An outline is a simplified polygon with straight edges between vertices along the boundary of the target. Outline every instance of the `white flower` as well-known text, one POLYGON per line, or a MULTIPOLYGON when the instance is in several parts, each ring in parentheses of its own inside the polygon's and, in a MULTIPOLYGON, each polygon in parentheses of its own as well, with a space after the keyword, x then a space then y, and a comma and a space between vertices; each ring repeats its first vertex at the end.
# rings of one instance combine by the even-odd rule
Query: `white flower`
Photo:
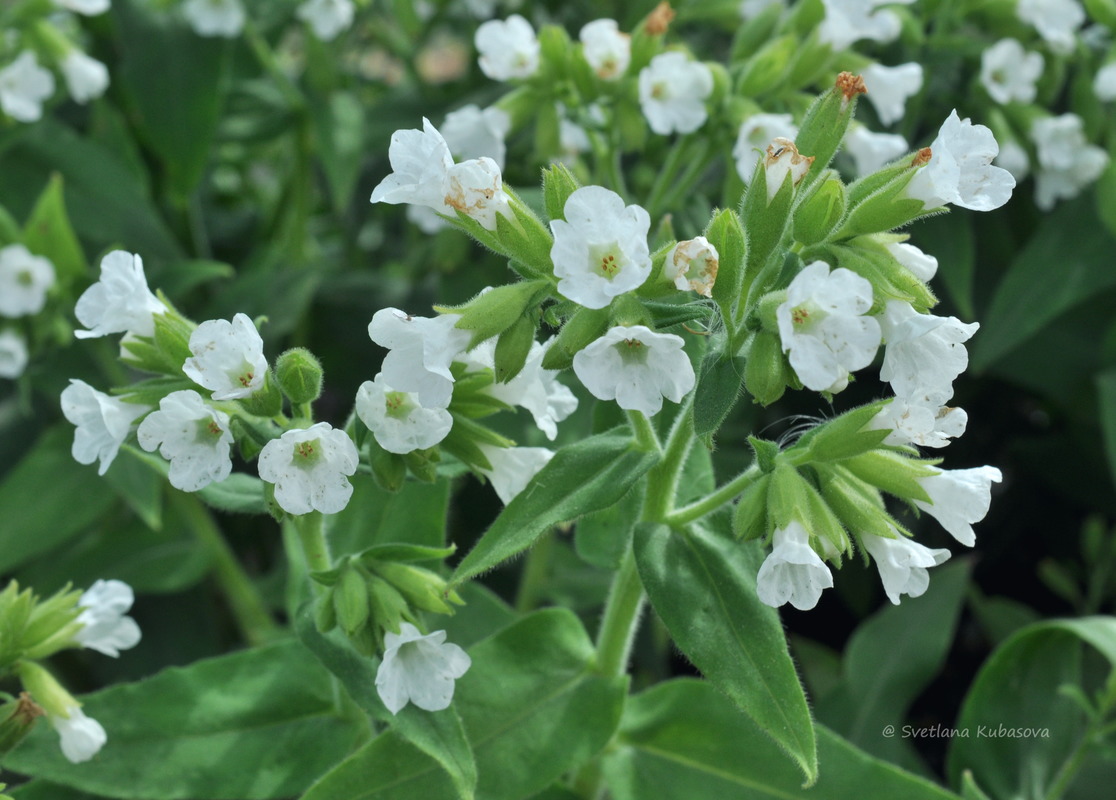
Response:
POLYGON ((778 137, 767 146, 764 162, 765 180, 768 203, 772 202, 785 183, 789 174, 792 188, 798 185, 806 175, 816 157, 801 155, 794 142, 786 138, 778 137))
POLYGON ((565 297, 588 308, 597 309, 606 307, 614 297, 641 286, 649 276, 652 266, 647 239, 650 223, 648 212, 638 205, 625 206, 622 198, 613 191, 597 186, 587 186, 576 190, 568 198, 564 207, 565 220, 552 220, 550 224, 554 239, 550 255, 558 281, 557 290, 565 297))
POLYGON ((631 57, 631 43, 629 35, 619 31, 618 23, 611 19, 599 19, 583 25, 578 36, 582 44, 583 55, 596 74, 603 80, 616 80, 622 76, 629 66, 631 57))
POLYGON ((432 235, 449 227, 449 223, 429 207, 417 205, 407 205, 405 214, 408 220, 415 225, 424 233, 432 235))
POLYGON ((11 330, 1 330, 0 335, 0 378, 16 379, 23 374, 29 359, 29 355, 26 343, 21 335, 11 330))
POLYGON ((536 447, 511 447, 503 448, 479 442, 478 446, 492 466, 492 470, 479 469, 487 478, 503 503, 507 505, 521 492, 534 477, 554 456, 554 452, 546 448, 536 447))
POLYGON ((601 400, 615 400, 622 409, 641 411, 650 417, 661 409, 663 397, 677 403, 695 387, 695 376, 692 366, 683 349, 684 341, 677 335, 657 333, 642 325, 613 327, 607 333, 576 353, 573 359, 573 369, 578 378, 591 394, 601 400))
POLYGON ((444 202, 444 184, 447 172, 454 163, 448 146, 442 135, 427 119, 423 117, 423 130, 398 130, 393 133, 389 147, 389 160, 393 171, 376 186, 371 196, 371 203, 383 202, 391 204, 404 203, 425 206, 444 214, 453 216, 453 211, 444 202))
POLYGON ((356 413, 370 430, 381 447, 388 452, 402 454, 435 446, 447 436, 454 423, 451 414, 443 408, 425 408, 419 402, 417 393, 392 390, 379 373, 373 381, 365 381, 358 390, 355 402, 356 413))
POLYGON ((297 9, 296 16, 310 26, 316 36, 323 41, 330 41, 352 24, 354 13, 354 6, 351 0, 306 0, 297 9))
POLYGON ((963 409, 943 405, 949 397, 939 392, 923 391, 907 397, 896 397, 882 409, 869 423, 868 429, 891 429, 883 444, 894 446, 912 444, 928 447, 940 448, 949 444, 951 439, 961 436, 967 427, 967 414, 963 409))
POLYGON ((502 177, 500 168, 492 158, 482 157, 461 162, 450 167, 446 174, 444 186, 444 201, 447 206, 474 219, 488 230, 496 230, 496 215, 513 216, 506 193, 502 190, 502 177))
POLYGON ((1016 7, 1016 14, 1020 20, 1034 27, 1056 52, 1067 53, 1072 50, 1076 41, 1076 31, 1086 20, 1085 11, 1076 0, 1018 0, 1016 7))
POLYGON ((563 116, 559 121, 559 147, 561 151, 560 160, 566 163, 574 161, 581 153, 588 151, 592 146, 587 131, 582 127, 563 116))
POLYGON ((792 140, 797 136, 798 130, 790 114, 774 114, 760 113, 748 117, 741 125, 732 154, 735 160, 737 172, 745 183, 750 183, 756 167, 770 142, 780 137, 792 140))
POLYGON ((451 397, 454 380, 449 366, 456 356, 465 351, 471 340, 472 332, 455 327, 460 315, 446 314, 433 318, 412 316, 393 307, 377 311, 367 328, 372 341, 390 351, 383 361, 381 372, 385 383, 397 391, 417 393, 420 405, 426 408, 447 408, 451 397))
POLYGON ((109 84, 109 75, 107 67, 101 62, 76 49, 71 49, 62 60, 59 65, 66 82, 69 93, 75 102, 83 104, 104 94, 109 84))
POLYGON ((55 87, 53 75, 47 70, 39 66, 34 53, 30 51, 23 51, 13 62, 0 71, 0 108, 13 119, 22 122, 34 122, 41 118, 43 102, 52 95, 55 87))
POLYGON ((148 407, 122 401, 97 390, 80 380, 71 379, 70 384, 61 394, 62 411, 67 420, 77 427, 71 453, 77 462, 88 465, 100 460, 98 474, 103 476, 118 453, 119 448, 130 432, 132 422, 147 411, 148 407))
POLYGON ((78 299, 75 309, 76 318, 90 330, 75 330, 75 336, 79 338, 98 337, 121 332, 144 336, 152 336, 154 332, 153 315, 165 313, 168 309, 148 288, 141 257, 118 250, 109 253, 102 259, 100 280, 88 288, 78 299))
POLYGON ((815 607, 824 589, 833 586, 832 574, 821 558, 810 545, 808 533, 798 521, 790 521, 786 528, 774 530, 773 549, 761 566, 757 575, 757 596, 765 604, 777 608, 789 602, 798 610, 809 610, 815 607))
POLYGON ((12 244, 0 249, 0 316, 17 317, 38 313, 45 305, 48 291, 55 283, 55 272, 52 264, 47 258, 34 255, 22 244, 12 244))
POLYGON ((210 389, 214 400, 231 400, 249 397, 264 386, 268 366, 263 351, 263 341, 250 318, 242 313, 237 313, 231 322, 224 320, 210 320, 202 323, 190 334, 189 347, 193 357, 186 360, 182 368, 184 373, 202 387, 210 389))
POLYGON ((864 39, 887 43, 895 39, 900 32, 901 20, 891 9, 877 9, 882 5, 914 2, 914 0, 823 0, 826 15, 818 28, 819 39, 837 51, 846 49, 855 42, 864 39))
POLYGON ((385 651, 382 662, 378 669, 375 683, 379 696, 392 715, 396 714, 410 702, 425 711, 437 711, 447 708, 452 701, 456 679, 462 677, 471 665, 471 659, 460 646, 445 643, 446 632, 441 630, 424 636, 413 624, 402 621, 399 634, 385 632, 385 651))
POLYGON ((872 286, 866 279, 844 268, 830 271, 828 263, 817 261, 805 267, 792 281, 787 290, 787 300, 775 309, 783 352, 789 352, 790 364, 805 387, 815 391, 839 392, 846 387, 849 373, 871 364, 880 343, 881 331, 876 318, 864 316, 872 307, 872 286))
POLYGON ((1026 150, 1016 140, 1012 139, 1005 142, 1000 148, 999 153, 995 159, 995 164, 1007 170, 1019 184, 1030 174, 1030 160, 1026 150))
POLYGON ((106 11, 110 8, 110 0, 54 0, 55 4, 60 7, 82 15, 91 16, 98 15, 106 11))
POLYGON ((982 125, 973 125, 968 119, 960 120, 955 109, 940 128, 938 135, 931 145, 931 160, 919 169, 906 187, 906 195, 911 198, 921 200, 927 209, 952 204, 978 211, 989 211, 1004 205, 1010 198, 1015 181, 1010 173, 991 164, 998 152, 998 146, 990 129, 982 125))
POLYGON ((511 118, 506 112, 495 106, 482 109, 475 104, 469 104, 446 115, 445 119, 440 131, 452 154, 461 159, 491 158, 500 170, 504 167, 506 153, 505 138, 511 127, 511 118))
POLYGON ((853 159, 856 174, 858 177, 870 174, 880 169, 890 162, 909 152, 910 147, 906 139, 900 134, 872 132, 864 125, 854 122, 849 128, 844 139, 843 148, 853 159))
POLYGON ((119 651, 133 648, 141 640, 141 632, 135 620, 126 615, 133 605, 134 593, 130 585, 118 580, 98 580, 82 594, 78 604, 82 610, 76 621, 84 626, 73 637, 82 647, 95 650, 110 657, 119 657, 119 651))
POLYGON ((1109 102, 1116 99, 1116 61, 1112 61, 1099 68, 1094 77, 1093 88, 1097 98, 1103 102, 1109 102))
POLYGON ((244 26, 246 15, 240 0, 186 0, 182 5, 182 12, 193 29, 198 35, 206 37, 220 37, 231 38, 239 35, 244 26))
POLYGON ((160 400, 160 408, 147 416, 137 428, 137 439, 143 449, 150 452, 158 448, 163 457, 170 461, 169 478, 171 485, 180 490, 190 492, 198 491, 211 483, 221 482, 230 475, 232 467, 230 448, 233 441, 228 415, 207 405, 199 394, 192 390, 180 390, 169 394, 160 400))
POLYGON ((1005 104, 1012 102, 1031 103, 1037 94, 1036 82, 1043 72, 1044 60, 1040 53, 1027 51, 1018 40, 1007 38, 997 42, 982 52, 980 81, 990 96, 998 103, 1005 104))
POLYGON ((703 63, 690 60, 686 53, 672 51, 657 55, 639 73, 639 97, 642 110, 652 130, 659 135, 668 135, 675 132, 684 134, 694 132, 703 125, 708 117, 704 102, 712 93, 714 84, 711 70, 703 63))
POLYGON ((861 72, 867 93, 867 98, 875 109, 881 123, 886 126, 898 121, 904 117, 906 100, 920 91, 923 84, 923 70, 920 64, 912 62, 890 67, 875 63, 868 66, 861 72))
POLYGON ((1043 210, 1050 210, 1059 199, 1073 198, 1098 178, 1107 166, 1109 156, 1103 148, 1090 144, 1085 137, 1082 119, 1075 114, 1068 113, 1055 117, 1046 117, 1034 120, 1031 129, 1031 136, 1036 145, 1038 167, 1036 175, 1036 205, 1043 210))
POLYGON ((955 317, 942 317, 918 313, 910 304, 903 301, 893 300, 887 302, 881 321, 886 348, 880 374, 881 379, 889 382, 897 396, 911 396, 919 393, 930 392, 947 398, 952 396, 952 383, 968 366, 968 353, 963 344, 979 329, 979 323, 963 323, 955 317))
POLYGON ((700 236, 690 240, 679 241, 668 253, 664 262, 664 275, 673 282, 676 288, 682 291, 692 290, 705 297, 711 297, 711 291, 716 279, 719 265, 719 254, 715 247, 704 237, 700 236))
POLYGON ((275 501, 290 514, 305 514, 315 510, 325 514, 339 513, 347 504, 354 490, 347 477, 356 473, 359 457, 355 444, 343 430, 334 429, 328 423, 320 422, 307 429, 290 430, 265 445, 259 456, 258 468, 260 479, 275 485, 275 501))
POLYGON ((954 470, 937 470, 936 474, 916 479, 932 500, 928 503, 917 499, 913 501, 916 506, 931 515, 959 542, 970 547, 975 544, 975 534, 971 526, 985 517, 989 509, 991 500, 991 484, 1002 480, 1002 473, 996 467, 984 466, 978 468, 954 470))
POLYGON ((922 251, 917 247, 905 242, 892 242, 885 244, 885 248, 899 263, 921 281, 928 282, 934 277, 938 268, 938 260, 933 256, 922 251))
POLYGON ((48 718, 60 737, 61 748, 64 756, 72 763, 82 763, 88 761, 96 755, 107 741, 107 735, 102 725, 94 719, 86 716, 78 705, 67 707, 67 716, 49 713, 48 718))
POLYGON ((520 15, 512 15, 504 21, 490 20, 477 27, 474 42, 479 54, 479 65, 483 73, 492 80, 505 81, 515 78, 526 78, 534 74, 539 64, 540 46, 531 24, 520 15))
POLYGON ((915 598, 924 594, 929 584, 928 568, 942 564, 951 556, 947 549, 930 549, 900 534, 892 528, 896 538, 888 538, 867 534, 860 537, 862 543, 875 562, 886 593, 892 603, 898 605, 902 594, 915 598))

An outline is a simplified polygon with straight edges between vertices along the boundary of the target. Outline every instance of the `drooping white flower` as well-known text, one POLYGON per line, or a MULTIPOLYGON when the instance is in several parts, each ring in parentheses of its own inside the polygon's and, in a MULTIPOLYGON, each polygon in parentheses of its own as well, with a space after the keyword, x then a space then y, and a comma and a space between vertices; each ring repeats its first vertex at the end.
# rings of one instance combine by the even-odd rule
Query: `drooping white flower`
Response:
POLYGON ((998 41, 982 53, 980 80, 988 94, 998 103, 1005 104, 1012 102, 1031 103, 1035 98, 1037 91, 1036 82, 1043 72, 1044 60, 1040 53, 1027 51, 1018 40, 1007 38, 998 41))
POLYGON ((79 706, 75 705, 67 708, 67 715, 49 714, 48 718, 60 737, 60 743, 63 754, 71 763, 82 763, 90 760, 97 754, 107 741, 107 735, 102 725, 96 720, 85 715, 79 706))
POLYGON ((809 544, 809 535, 800 522, 791 520, 785 528, 775 530, 773 537, 773 548, 762 564, 757 575, 757 596, 764 604, 777 608, 789 602, 798 610, 809 610, 815 607, 824 589, 833 587, 832 574, 821 558, 809 544))
POLYGON ((817 260, 805 267, 792 281, 787 290, 787 300, 775 309, 783 351, 789 353, 790 364, 805 387, 815 391, 839 392, 846 387, 849 374, 871 364, 881 340, 880 325, 874 317, 864 316, 872 307, 872 286, 867 280, 847 269, 839 268, 831 272, 828 264, 817 260))
POLYGON ((461 162, 450 167, 446 175, 444 187, 444 201, 447 206, 474 219, 488 230, 495 230, 497 213, 509 217, 513 216, 506 193, 502 190, 502 177, 500 168, 492 158, 482 157, 461 162))
POLYGON ((35 122, 41 118, 43 102, 54 92, 55 85, 53 75, 47 70, 39 65, 33 52, 26 49, 12 63, 0 70, 0 109, 14 119, 21 122, 35 122))
POLYGON ((389 160, 393 171, 376 186, 371 196, 371 203, 383 202, 391 204, 402 203, 425 206, 444 214, 452 215, 453 211, 444 202, 445 193, 443 188, 446 175, 453 162, 449 147, 441 134, 427 119, 423 117, 423 130, 397 130, 392 135, 389 146, 389 160))
POLYGON ((929 282, 937 272, 938 266, 938 260, 933 256, 924 252, 917 247, 906 242, 891 242, 884 245, 892 256, 904 267, 912 273, 915 277, 924 282, 929 282))
POLYGON ((1067 113, 1059 116, 1038 118, 1032 123, 1031 136, 1036 146, 1037 162, 1035 203, 1041 210, 1050 210, 1058 200, 1073 198, 1098 178, 1107 166, 1109 158, 1105 149, 1089 143, 1084 132, 1083 121, 1077 114, 1067 113))
POLYGON ((111 0, 54 0, 55 4, 60 7, 76 13, 88 16, 96 16, 108 10, 111 4, 111 0))
POLYGON ((259 456, 258 468, 260 479, 275 485, 275 499, 281 508, 291 514, 301 515, 316 511, 326 514, 339 513, 347 504, 354 490, 347 477, 356 473, 359 457, 355 444, 343 430, 335 429, 327 423, 319 422, 309 428, 289 430, 265 445, 259 456))
POLYGON ((109 84, 109 73, 105 64, 77 49, 71 49, 59 64, 70 95, 76 103, 83 104, 104 94, 109 84))
POLYGON ((927 569, 944 563, 950 556, 949 550, 928 548, 900 534, 893 528, 895 538, 886 538, 869 534, 861 535, 860 540, 875 562, 887 596, 897 606, 903 593, 914 599, 924 594, 929 584, 927 569))
POLYGON ((598 77, 606 81, 617 80, 625 73, 631 61, 631 43, 629 35, 619 31, 618 23, 611 19, 597 19, 583 26, 579 33, 583 55, 598 77))
POLYGON ((880 169, 890 162, 909 152, 910 146, 906 139, 900 134, 873 132, 863 125, 855 122, 849 127, 843 142, 843 150, 853 159, 856 175, 859 177, 870 174, 880 169))
POLYGON ((475 104, 469 104, 447 114, 440 130, 451 153, 461 159, 491 158, 500 170, 504 167, 506 152, 505 138, 511 128, 511 119, 507 112, 495 106, 482 109, 475 104))
POLYGON ((487 478, 503 503, 507 505, 521 492, 534 477, 554 457, 554 452, 546 448, 536 447, 499 447, 479 442, 478 446, 492 466, 491 470, 479 469, 487 478))
POLYGON ((224 320, 211 320, 201 323, 191 334, 188 347, 193 355, 183 365, 183 372, 203 388, 211 389, 213 400, 231 400, 249 397, 264 386, 268 367, 263 351, 263 341, 250 318, 242 313, 237 313, 231 322, 224 320))
POLYGON ((153 315, 165 313, 168 308, 149 290, 140 256, 117 250, 109 253, 102 259, 100 279, 86 290, 79 298, 75 307, 75 316, 88 330, 75 330, 76 338, 98 337, 116 333, 129 333, 142 336, 151 336, 154 332, 153 315))
POLYGON ((967 414, 963 409, 944 405, 948 398, 939 392, 922 391, 907 397, 896 397, 882 409, 870 422, 867 427, 871 429, 891 429, 883 444, 895 446, 913 444, 919 446, 939 448, 948 445, 951 439, 961 436, 967 427, 967 414))
POLYGON ((306 0, 297 9, 296 16, 310 26, 316 37, 324 41, 330 41, 351 25, 354 17, 354 6, 351 0, 306 0))
POLYGON ((451 414, 444 408, 427 408, 421 405, 417 393, 393 390, 384 380, 382 374, 378 374, 373 381, 365 381, 358 390, 355 402, 356 413, 373 434, 376 440, 383 449, 391 453, 404 454, 417 450, 433 447, 444 439, 452 427, 453 421, 451 414))
POLYGON ((951 204, 978 211, 989 211, 1004 205, 1010 198, 1016 180, 1004 169, 991 165, 999 149, 992 131, 984 125, 973 125, 969 119, 960 120, 955 109, 940 128, 938 135, 931 145, 931 158, 912 178, 906 188, 906 195, 911 198, 921 200, 927 209, 951 204))
POLYGON ((691 60, 686 54, 678 51, 670 51, 656 56, 640 71, 638 80, 640 105, 651 130, 660 135, 668 135, 675 132, 684 134, 694 132, 704 124, 708 115, 704 103, 712 93, 714 84, 711 70, 703 63, 691 60))
POLYGON ((12 244, 0 249, 0 315, 14 318, 38 313, 45 305, 48 292, 55 283, 55 270, 49 259, 32 254, 23 244, 12 244))
POLYGON ((792 140, 798 135, 798 129, 790 114, 773 114, 761 113, 750 116, 741 124, 732 154, 735 160, 737 172, 745 183, 751 182, 756 166, 763 156, 768 145, 776 138, 780 137, 792 140))
POLYGON ((399 309, 387 308, 376 312, 368 327, 369 335, 373 342, 390 350, 380 367, 384 382, 396 391, 417 392, 419 403, 426 408, 445 408, 449 406, 454 380, 449 367, 455 357, 467 349, 471 340, 472 332, 454 327, 461 315, 445 314, 432 318, 409 315, 399 309))
POLYGON ((684 341, 677 335, 657 333, 642 325, 631 326, 616 326, 575 354, 573 361, 574 373, 591 394, 601 400, 615 400, 622 409, 640 411, 649 416, 656 414, 661 408, 664 397, 677 404, 695 386, 695 373, 683 349, 684 341))
POLYGON ((900 32, 901 22, 893 10, 877 8, 883 5, 915 2, 913 0, 823 0, 825 16, 818 28, 819 39, 837 51, 846 49, 853 43, 863 39, 886 43, 894 40, 900 32))
POLYGON ((183 14, 195 32, 200 36, 232 38, 238 36, 243 29, 246 17, 245 12, 240 0, 185 0, 181 7, 183 14))
POLYGON ((95 650, 110 657, 118 657, 120 651, 134 647, 141 640, 141 631, 135 620, 126 615, 133 605, 134 593, 128 584, 118 580, 98 580, 82 594, 78 604, 82 610, 76 621, 84 626, 73 637, 82 647, 95 650))
POLYGON ((705 297, 710 297, 719 267, 719 252, 705 237, 699 236, 691 240, 680 241, 668 252, 664 264, 664 275, 681 291, 692 290, 705 297))
POLYGON ((886 126, 898 121, 904 117, 906 100, 919 92, 923 84, 923 70, 920 64, 912 62, 891 67, 876 63, 868 65, 861 73, 865 86, 867 98, 875 109, 881 123, 886 126))
POLYGON ((984 466, 976 468, 952 470, 937 470, 936 474, 916 479, 932 500, 928 503, 917 499, 913 501, 916 506, 932 516, 959 542, 970 547, 975 544, 975 534, 971 526, 985 517, 989 509, 991 500, 991 483, 1002 481, 1002 472, 995 467, 984 466))
POLYGON ((641 286, 650 274, 652 264, 647 239, 651 220, 646 210, 637 205, 625 205, 623 199, 613 191, 597 186, 587 186, 576 190, 568 198, 564 207, 565 220, 552 220, 550 224, 554 239, 550 255, 559 281, 557 289, 563 296, 588 308, 596 309, 606 307, 614 297, 641 286))
POLYGON ((123 441, 127 438, 134 420, 149 410, 146 406, 124 402, 97 390, 80 380, 71 379, 70 384, 61 394, 61 405, 63 413, 67 420, 76 426, 72 455, 78 463, 87 465, 99 460, 100 464, 98 474, 103 476, 116 456, 123 441))
POLYGON ((159 409, 149 414, 140 424, 137 430, 137 439, 143 449, 151 453, 158 448, 163 457, 170 461, 169 478, 171 485, 180 490, 190 492, 198 491, 211 483, 222 481, 230 475, 232 468, 230 450, 233 439, 228 415, 207 405, 201 396, 193 390, 179 390, 171 393, 161 399, 159 409))
POLYGON ((910 304, 903 301, 891 300, 886 304, 881 323, 886 347, 880 374, 881 379, 890 383, 897 396, 910 396, 927 392, 947 398, 952 396, 952 383, 968 366, 968 353, 963 344, 978 330, 979 323, 963 323, 955 317, 941 317, 917 312, 910 304))
POLYGON ((396 715, 409 702, 426 711, 438 711, 447 708, 452 701, 456 679, 462 677, 471 665, 471 659, 461 647, 451 643, 445 643, 446 634, 444 630, 424 635, 412 624, 402 621, 399 633, 386 632, 384 638, 385 652, 375 680, 378 695, 391 713, 396 715))
POLYGON ((1075 46, 1077 31, 1086 19, 1085 11, 1076 0, 1018 0, 1016 7, 1016 15, 1023 22, 1031 25, 1056 52, 1069 53, 1075 46))
POLYGON ((1096 73, 1094 77, 1093 88, 1097 98, 1103 102, 1109 102, 1116 99, 1116 61, 1112 61, 1102 66, 1096 73))
POLYGON ((29 359, 28 347, 22 336, 12 330, 1 330, 0 335, 0 378, 15 379, 23 374, 29 359))
POLYGON ((479 53, 479 66, 487 77, 499 81, 531 77, 538 67, 541 48, 534 30, 528 21, 519 15, 513 14, 505 20, 489 20, 478 27, 473 41, 479 53))

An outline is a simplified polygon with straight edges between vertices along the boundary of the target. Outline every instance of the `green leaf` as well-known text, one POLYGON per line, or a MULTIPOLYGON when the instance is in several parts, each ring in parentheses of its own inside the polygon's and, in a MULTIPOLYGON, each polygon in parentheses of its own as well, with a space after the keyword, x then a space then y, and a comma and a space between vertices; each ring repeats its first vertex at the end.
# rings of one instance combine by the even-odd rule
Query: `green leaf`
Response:
POLYGON ((104 480, 113 487, 131 510, 151 529, 157 531, 162 528, 163 491, 165 484, 165 474, 149 465, 149 459, 156 461, 160 460, 125 445, 121 450, 104 476, 104 480))
POLYGON ((714 436, 735 405, 741 393, 746 360, 742 357, 727 358, 723 352, 711 349, 702 363, 693 405, 694 434, 710 445, 714 436))
POLYGON ((645 493, 645 485, 641 484, 627 493, 617 502, 600 510, 586 515, 579 519, 574 531, 574 545, 578 556, 591 565, 607 569, 617 569, 626 551, 642 509, 645 493))
POLYGON ((754 579, 762 559, 758 545, 738 543, 729 536, 695 527, 685 531, 673 531, 667 526, 644 523, 637 527, 633 542, 639 573, 650 600, 680 649, 719 691, 723 692, 786 752, 811 784, 817 777, 817 752, 810 710, 790 656, 778 613, 758 600, 754 579))
POLYGON ((350 201, 362 168, 362 156, 365 150, 363 106, 353 92, 339 90, 314 103, 315 112, 309 115, 314 128, 318 154, 329 185, 334 208, 339 212, 344 212, 350 201))
POLYGON ((550 461, 506 507, 456 569, 451 583, 461 583, 493 567, 530 546, 538 537, 552 526, 610 506, 621 499, 631 488, 658 460, 658 454, 635 450, 628 428, 621 427, 561 448, 550 461))
POLYGON ((25 227, 23 240, 28 249, 49 259, 54 265, 58 279, 66 286, 86 277, 87 267, 83 253, 69 220, 63 197, 63 182, 60 175, 54 174, 38 199, 25 227))
POLYGON ((617 747, 605 758, 605 775, 614 800, 723 800, 730 798, 766 800, 958 800, 956 795, 862 752, 823 727, 817 726, 819 781, 811 788, 802 787, 801 773, 752 720, 736 711, 712 685, 687 678, 661 683, 628 701, 617 747))
POLYGON ((445 479, 432 484, 414 481, 406 482, 398 492, 392 493, 380 488, 370 475, 358 474, 349 479, 354 487, 353 497, 345 510, 327 518, 327 533, 334 556, 356 554, 378 545, 413 545, 421 547, 442 548, 445 544, 445 528, 449 497, 449 482, 445 479))
POLYGON ((20 800, 99 800, 96 796, 61 786, 41 779, 37 779, 7 791, 11 796, 20 800))
POLYGON ((246 800, 289 797, 304 790, 312 778, 330 768, 355 740, 363 724, 339 717, 329 672, 313 661, 298 642, 286 642, 198 662, 184 668, 171 668, 143 681, 117 686, 83 697, 84 711, 103 725, 110 739, 94 761, 72 765, 61 755, 54 730, 42 724, 4 760, 5 768, 92 793, 118 798, 177 800, 219 798, 246 800))
POLYGON ((1111 369, 1098 375, 1096 379, 1099 397, 1099 414, 1100 422, 1103 433, 1103 441, 1111 478, 1116 484, 1116 369, 1111 369))

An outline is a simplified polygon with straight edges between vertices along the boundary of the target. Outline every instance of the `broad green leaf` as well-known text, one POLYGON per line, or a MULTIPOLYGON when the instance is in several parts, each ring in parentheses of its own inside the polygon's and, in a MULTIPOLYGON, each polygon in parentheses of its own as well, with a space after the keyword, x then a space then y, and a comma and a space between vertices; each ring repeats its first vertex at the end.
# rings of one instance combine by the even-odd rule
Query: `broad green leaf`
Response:
POLYGON ((561 448, 551 460, 505 508, 457 568, 452 579, 454 583, 460 583, 492 568, 530 546, 539 536, 552 526, 607 507, 619 501, 656 462, 659 455, 634 449, 631 437, 626 428, 618 428, 561 448))
POLYGON ((359 99, 352 92, 338 91, 315 103, 315 112, 310 115, 318 146, 317 151, 330 187, 334 208, 341 212, 347 208, 363 166, 364 138, 364 110, 359 99))
POLYGON ((150 528, 157 531, 162 527, 163 492, 165 484, 165 474, 161 474, 149 465, 148 455, 125 445, 121 450, 104 476, 104 480, 112 487, 134 513, 150 528))
POLYGON ((37 779, 17 787, 6 790, 12 797, 21 800, 97 800, 96 796, 75 790, 56 784, 50 783, 44 780, 37 779))
POLYGON ((976 250, 972 215, 957 213, 924 218, 917 223, 913 241, 937 259, 939 265, 937 277, 946 288, 963 321, 972 321, 976 315, 973 295, 976 257, 976 250))
POLYGON ((634 527, 639 518, 645 495, 645 484, 641 483, 612 505, 584 516, 577 521, 574 532, 574 544, 578 556, 591 565, 608 569, 617 569, 628 547, 634 527))
POLYGON ((83 697, 84 711, 102 724, 110 738, 94 761, 73 765, 61 755, 55 731, 43 724, 4 759, 4 768, 98 795, 139 800, 201 800, 205 799, 246 800, 287 797, 298 793, 348 751, 362 731, 364 723, 340 718, 330 676, 296 641, 285 642, 197 662, 185 668, 171 668, 137 683, 120 685, 83 697))
POLYGON ((33 252, 47 257, 54 265, 58 279, 65 285, 85 278, 87 269, 84 255, 69 220, 63 196, 63 182, 60 175, 54 174, 39 197, 25 227, 24 244, 33 252))
MULTIPOLYGON (((1060 771, 1072 760, 1086 730, 1085 712, 1063 692, 1065 687, 1082 687, 1088 694, 1098 687, 1085 676, 1097 677, 1094 670, 1086 670, 1082 644, 1103 656, 1110 685, 1116 668, 1116 619, 1109 617, 1091 617, 1041 622, 1017 632, 993 653, 973 682, 954 727, 958 730, 949 752, 948 769, 951 781, 956 785, 967 768, 985 793, 995 799, 1043 800, 1051 796, 1060 771)), ((1069 794, 1073 797, 1099 797, 1108 795, 1116 778, 1116 765, 1093 750, 1086 753, 1078 779, 1085 775, 1094 789, 1069 794)))
POLYGON ((788 650, 778 613, 758 600, 754 580, 762 558, 755 543, 738 543, 731 536, 697 528, 677 532, 664 525, 643 524, 637 526, 633 543, 639 574, 652 604, 678 646, 702 673, 780 746, 811 783, 817 778, 816 744, 810 710, 788 650))
POLYGON ((1116 484, 1116 369, 1112 369, 1098 375, 1096 379, 1099 396, 1099 415, 1103 436, 1103 441, 1111 478, 1116 484))
POLYGON ((722 352, 711 349, 702 363, 693 406, 694 434, 709 445, 713 437, 729 414, 743 391, 745 361, 744 357, 726 358, 722 352))
POLYGON ((466 648, 514 622, 518 616, 514 609, 494 592, 479 582, 471 582, 461 586, 458 591, 464 602, 452 617, 445 618, 439 623, 445 626, 448 640, 466 648))
POLYGON ((772 740, 748 717, 737 712, 711 684, 690 679, 678 679, 660 684, 628 701, 619 737, 620 746, 605 757, 605 773, 613 800, 796 800, 958 800, 956 795, 862 752, 822 726, 818 726, 818 782, 805 789, 800 771, 786 759, 772 740))
POLYGON ((393 493, 381 489, 370 475, 358 474, 350 479, 354 486, 353 497, 345 510, 327 519, 327 533, 334 556, 339 556, 360 553, 375 545, 396 544, 408 544, 439 548, 445 546, 445 527, 449 496, 449 481, 443 480, 430 484, 414 481, 407 482, 399 492, 393 493))
POLYGON ((231 279, 236 275, 236 271, 230 264, 212 260, 193 259, 182 261, 178 261, 165 267, 160 274, 159 288, 170 298, 176 299, 194 288, 214 281, 231 279))

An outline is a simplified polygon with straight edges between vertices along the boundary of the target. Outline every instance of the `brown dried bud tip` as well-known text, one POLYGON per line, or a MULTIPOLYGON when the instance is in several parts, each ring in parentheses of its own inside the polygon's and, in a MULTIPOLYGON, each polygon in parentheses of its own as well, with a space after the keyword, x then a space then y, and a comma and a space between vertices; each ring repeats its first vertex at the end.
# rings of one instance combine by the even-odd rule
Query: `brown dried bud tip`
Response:
POLYGON ((846 71, 839 74, 836 80, 836 88, 841 91, 846 102, 851 101, 856 95, 868 93, 863 78, 846 71))
POLYGON ((797 186, 805 176, 815 159, 815 156, 804 156, 800 154, 794 142, 783 137, 776 137, 768 147, 764 160, 769 204, 783 184, 787 174, 791 175, 792 185, 797 186))
POLYGON ((668 30, 670 23, 675 16, 675 12, 667 1, 663 0, 650 14, 645 23, 644 30, 646 34, 654 36, 663 34, 668 30))
POLYGON ((28 724, 36 718, 45 715, 45 710, 31 699, 30 694, 25 691, 20 693, 16 708, 11 717, 16 718, 23 724, 28 724))
POLYGON ((917 152, 913 158, 911 164, 912 167, 920 167, 926 164, 931 160, 932 152, 930 147, 924 147, 917 152))

